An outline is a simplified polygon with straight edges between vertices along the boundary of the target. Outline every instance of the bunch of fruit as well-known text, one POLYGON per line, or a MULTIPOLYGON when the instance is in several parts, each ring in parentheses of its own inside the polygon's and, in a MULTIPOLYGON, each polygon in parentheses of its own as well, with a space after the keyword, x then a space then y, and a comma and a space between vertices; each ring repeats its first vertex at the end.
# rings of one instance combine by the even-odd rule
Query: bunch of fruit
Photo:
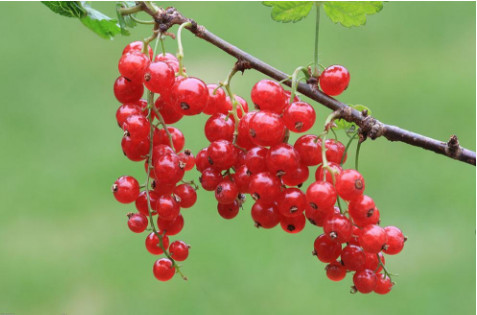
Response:
MULTIPOLYGON (((232 219, 238 214, 248 194, 254 199, 250 215, 257 227, 269 229, 279 225, 286 233, 297 233, 303 230, 307 220, 314 226, 323 227, 323 232, 314 242, 314 253, 320 261, 327 263, 326 274, 333 281, 343 280, 347 272, 353 272, 354 291, 388 293, 393 285, 384 264, 384 254, 396 254, 402 250, 405 239, 400 230, 394 226, 379 227, 380 214, 371 198, 363 194, 365 187, 364 179, 357 170, 341 168, 346 159, 346 147, 336 139, 326 139, 327 127, 322 135, 304 134, 292 145, 288 143, 290 132, 305 133, 315 125, 315 109, 273 80, 260 80, 251 90, 251 100, 257 110, 249 111, 248 103, 240 96, 231 93, 228 84, 207 84, 198 78, 187 76, 179 60, 171 54, 161 53, 154 58, 150 47, 145 54, 142 42, 133 42, 126 47, 119 62, 120 77, 114 83, 114 94, 121 104, 116 114, 117 121, 124 133, 121 145, 125 155, 132 161, 145 161, 146 183, 143 187, 133 177, 125 176, 118 179, 113 186, 114 197, 121 203, 135 203, 138 212, 129 216, 128 225, 133 232, 139 233, 145 231, 150 223, 152 231, 146 239, 146 248, 154 255, 165 254, 166 258, 158 259, 153 267, 154 274, 160 281, 172 278, 178 266, 175 262, 187 259, 189 247, 182 241, 169 242, 169 237, 180 232, 185 222, 179 209, 193 207, 197 197, 194 184, 183 181, 184 173, 195 166, 200 173, 200 184, 206 191, 214 191, 219 215, 226 219, 232 219), (202 114, 210 115, 203 130, 210 144, 195 155, 184 149, 185 137, 179 129, 166 125, 176 123, 184 116, 202 114), (306 190, 302 187, 309 177, 311 167, 316 167, 314 181, 306 190), (147 90, 147 101, 143 100, 144 86, 147 90), (152 219, 157 214, 157 231, 152 219), (347 203, 347 210, 340 206, 347 203), (160 94, 154 101, 154 93, 160 94)), ((318 79, 322 91, 329 95, 339 95, 347 88, 350 77, 345 67, 334 65, 324 70, 318 79)))

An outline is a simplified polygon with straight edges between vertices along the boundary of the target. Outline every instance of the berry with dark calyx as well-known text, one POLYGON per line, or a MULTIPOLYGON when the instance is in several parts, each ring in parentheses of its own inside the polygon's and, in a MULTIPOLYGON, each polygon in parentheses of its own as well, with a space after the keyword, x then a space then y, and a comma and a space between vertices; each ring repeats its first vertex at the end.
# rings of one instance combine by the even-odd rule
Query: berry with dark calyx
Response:
POLYGON ((159 184, 155 182, 157 181, 153 181, 152 185, 151 185, 155 193, 156 193, 160 196, 166 195, 170 195, 172 194, 175 187, 175 183, 169 184, 159 184))
POLYGON ((350 221, 344 216, 340 214, 335 214, 326 218, 323 224, 323 229, 325 233, 329 238, 341 243, 344 243, 350 240, 352 233, 352 225, 350 221))
MULTIPOLYGON (((173 105, 171 99, 166 95, 160 95, 155 102, 155 108, 158 110, 166 124, 172 124, 178 122, 183 116, 183 114, 177 111, 173 105)), ((155 115, 154 111, 152 114, 155 115)))
POLYGON ((152 92, 161 94, 163 96, 170 93, 170 89, 175 82, 175 75, 174 70, 171 66, 164 62, 158 61, 149 64, 143 76, 144 78, 144 84, 148 90, 152 92))
POLYGON ((165 234, 170 236, 178 234, 183 229, 184 223, 184 219, 181 213, 177 217, 172 220, 166 220, 160 217, 157 218, 157 224, 159 229, 165 234))
POLYGON ((300 216, 304 211, 307 205, 306 198, 304 194, 300 189, 294 188, 287 188, 281 192, 280 196, 278 199, 278 210, 282 216, 291 217, 300 216))
POLYGON ((333 182, 333 177, 331 173, 331 172, 326 169, 323 169, 323 165, 320 165, 316 170, 315 175, 315 179, 318 181, 323 181, 326 175, 326 182, 331 183, 329 184, 334 184, 339 174, 343 171, 342 167, 338 164, 333 162, 329 162, 328 165, 334 172, 335 170, 334 176, 335 180, 333 182))
POLYGON ((187 184, 183 184, 176 186, 173 193, 180 198, 179 204, 181 208, 188 208, 192 207, 195 203, 197 199, 197 194, 195 190, 191 185, 187 184))
POLYGON ((185 164, 184 169, 186 171, 188 171, 194 168, 195 164, 195 159, 191 151, 190 150, 186 150, 177 154, 183 164, 185 164))
POLYGON ((322 163, 321 140, 317 136, 313 135, 303 135, 296 140, 294 147, 300 155, 301 161, 304 165, 309 166, 314 166, 322 163))
POLYGON ((129 80, 124 77, 120 76, 116 80, 113 87, 115 98, 121 103, 133 103, 139 100, 142 96, 144 92, 144 88, 142 82, 138 83, 139 82, 134 82, 129 80))
POLYGON ((222 88, 216 88, 219 86, 216 84, 207 84, 208 92, 209 94, 207 104, 203 110, 203 114, 204 113, 208 115, 212 115, 221 113, 226 115, 228 111, 226 101, 226 94, 222 88))
POLYGON ((366 195, 362 195, 350 201, 348 207, 348 211, 353 222, 357 225, 361 227, 371 224, 376 224, 379 222, 380 216, 378 209, 376 207, 374 202, 372 198, 366 195))
POLYGON ((281 216, 280 220, 280 224, 283 230, 286 232, 293 234, 301 232, 304 228, 306 224, 306 219, 303 213, 301 213, 297 216, 290 217, 288 216, 281 216))
POLYGON ((336 191, 332 184, 322 181, 316 181, 311 184, 308 188, 306 192, 306 197, 308 202, 311 207, 316 209, 321 208, 328 208, 333 207, 336 201, 337 197, 336 191))
POLYGON ((182 164, 179 158, 176 154, 166 154, 158 157, 154 162, 154 177, 157 185, 162 185, 175 184, 184 177, 184 169, 182 164))
POLYGON ((139 195, 140 191, 140 187, 138 181, 134 177, 130 176, 122 176, 115 181, 112 187, 113 194, 117 201, 121 203, 131 203, 135 201, 139 195))
POLYGON ((243 165, 236 169, 236 170, 233 176, 233 179, 236 184, 239 191, 239 192, 244 193, 249 193, 249 187, 250 181, 252 174, 249 170, 246 165, 243 165))
POLYGON ((227 179, 222 181, 217 185, 217 186, 215 190, 215 196, 218 202, 224 204, 228 204, 233 203, 233 202, 238 196, 239 192, 237 186, 233 181, 227 179))
POLYGON ((327 277, 331 280, 334 281, 340 281, 345 278, 347 270, 346 269, 342 264, 337 261, 335 261, 328 264, 325 268, 327 277))
POLYGON ((355 287, 357 291, 364 294, 372 292, 375 288, 377 283, 377 279, 376 275, 373 270, 365 269, 356 272, 353 277, 353 282, 355 287))
POLYGON ((262 146, 272 146, 282 142, 285 136, 286 128, 281 117, 277 114, 269 111, 261 111, 254 114, 250 121, 249 126, 249 130, 251 139, 254 144, 262 146))
MULTIPOLYGON (((146 191, 142 191, 138 196, 135 202, 136 209, 141 213, 146 216, 149 216, 148 204, 148 200, 146 191)), ((149 191, 149 203, 150 201, 152 215, 156 215, 158 213, 155 211, 156 207, 156 203, 159 198, 159 196, 156 192, 152 191, 149 191)))
POLYGON ((134 82, 142 83, 143 78, 146 70, 150 62, 150 58, 141 52, 137 51, 132 51, 128 53, 123 55, 122 55, 119 61, 118 65, 118 69, 121 75, 126 78, 134 82))
POLYGON ((239 146, 247 150, 248 150, 255 146, 253 142, 252 141, 250 134, 250 121, 256 112, 252 111, 247 113, 240 119, 238 127, 238 133, 236 142, 238 146, 239 146))
POLYGON ((133 140, 148 140, 149 136, 150 128, 150 124, 147 118, 141 115, 133 115, 128 117, 124 123, 123 123, 122 127, 128 137, 129 137, 133 140))
POLYGON ((251 92, 251 97, 252 101, 258 109, 263 110, 268 110, 280 114, 287 105, 288 98, 280 84, 274 81, 268 80, 261 80, 254 85, 251 92))
POLYGON ((364 251, 376 254, 380 252, 385 244, 387 239, 386 231, 381 227, 377 225, 366 225, 362 230, 359 237, 359 242, 364 251))
POLYGON ((156 210, 159 216, 160 217, 166 220, 172 220, 178 216, 180 211, 180 207, 178 202, 176 198, 172 197, 169 195, 162 195, 164 196, 160 196, 156 203, 156 210))
POLYGON ((207 121, 204 128, 205 135, 207 139, 211 142, 222 140, 226 140, 232 142, 233 138, 234 128, 234 123, 232 119, 221 113, 217 113, 212 115, 207 121))
POLYGON ((275 176, 268 172, 260 172, 262 173, 253 174, 250 180, 249 189, 250 193, 255 200, 260 200, 266 203, 275 202, 279 196, 281 192, 281 187, 280 180, 275 176))
MULTIPOLYGON (((155 255, 159 255, 164 253, 163 249, 160 246, 160 240, 158 236, 157 236, 155 232, 151 232, 147 237, 145 242, 146 248, 151 254, 155 255)), ((167 235, 163 235, 161 234, 163 233, 159 232, 157 233, 162 236, 162 244, 164 249, 167 250, 169 246, 169 239, 167 235)))
MULTIPOLYGON (((173 145, 176 152, 180 151, 184 148, 185 140, 183 133, 177 128, 173 127, 167 127, 172 139, 172 146, 173 145)), ((163 128, 159 129, 156 128, 154 133, 154 137, 153 141, 154 145, 161 144, 165 145, 170 146, 171 144, 169 137, 166 132, 163 128)))
POLYGON ((260 146, 256 146, 248 150, 245 157, 245 164, 249 170, 253 174, 262 172, 267 171, 266 156, 267 158, 268 149, 260 146))
POLYGON ((383 250, 386 254, 393 255, 397 254, 402 251, 406 238, 403 234, 400 229, 394 226, 388 226, 384 228, 385 231, 387 236, 387 240, 385 245, 384 246, 383 250))
POLYGON ((209 92, 207 87, 205 83, 201 80, 197 78, 191 77, 176 79, 176 83, 172 86, 172 92, 174 103, 175 108, 184 115, 190 116, 195 115, 201 113, 207 104, 209 92))
POLYGON ((211 143, 207 150, 207 155, 210 166, 219 170, 225 170, 231 168, 236 163, 237 157, 237 152, 232 142, 225 140, 219 140, 211 143))
POLYGON ((128 222, 128 226, 131 231, 137 233, 141 233, 146 230, 146 229, 148 225, 148 220, 146 216, 140 213, 135 213, 137 214, 131 214, 129 217, 128 222))
POLYGON ((163 258, 158 260, 154 263, 153 270, 154 275, 158 280, 163 281, 167 281, 171 279, 174 275, 176 271, 172 261, 167 258, 163 258))
POLYGON ((341 259, 343 263, 344 266, 349 270, 355 271, 358 270, 362 270, 365 264, 366 260, 366 256, 364 252, 359 246, 351 245, 346 245, 348 246, 344 247, 341 253, 341 259))
POLYGON ((209 163, 208 159, 207 150, 209 148, 202 148, 197 154, 195 160, 196 164, 196 168, 199 172, 203 172, 206 168, 210 168, 211 166, 209 163))
MULTIPOLYGON (((313 208, 309 205, 307 205, 305 209, 305 215, 309 222, 314 225, 319 226, 323 226, 324 220, 329 216, 335 213, 335 211, 333 207, 327 208, 319 208, 315 209, 313 208)), ((338 210, 337 214, 338 212, 339 214, 339 208, 338 210)))
POLYGON ((121 141, 121 147, 125 156, 129 159, 133 161, 141 161, 146 159, 149 152, 150 144, 149 138, 142 140, 141 139, 135 140, 128 136, 124 136, 121 141))
POLYGON ((298 153, 293 146, 285 143, 281 143, 273 146, 268 150, 266 158, 266 163, 268 171, 278 176, 292 172, 300 166, 300 157, 298 153))
POLYGON ((206 168, 202 173, 199 179, 200 182, 203 188, 208 191, 214 191, 219 183, 221 182, 223 177, 219 171, 213 168, 206 168))
POLYGON ((332 96, 336 96, 342 93, 348 86, 350 79, 350 75, 347 69, 340 65, 332 65, 325 69, 321 74, 319 78, 319 83, 322 91, 326 94, 332 96))
POLYGON ((377 279, 375 289, 374 287, 374 292, 382 295, 386 294, 390 292, 394 284, 389 277, 383 274, 377 272, 376 277, 377 279))
POLYGON ((365 188, 365 184, 364 180, 362 176, 358 171, 352 169, 348 169, 342 171, 336 179, 336 190, 339 196, 345 200, 349 201, 358 197, 363 194, 365 188))
POLYGON ((145 116, 145 115, 140 107, 136 105, 132 104, 123 104, 117 109, 116 114, 116 119, 120 128, 122 128, 123 123, 124 123, 129 116, 136 115, 141 115, 145 116))
POLYGON ((328 139, 325 141, 326 153, 326 157, 328 162, 333 162, 337 164, 340 164, 345 163, 346 159, 345 146, 341 142, 334 139, 328 139))
POLYGON ((183 261, 187 259, 189 252, 189 248, 191 247, 184 242, 178 240, 171 243, 169 248, 169 252, 172 258, 177 261, 183 261))
POLYGON ((315 124, 316 115, 315 111, 311 105, 305 102, 298 101, 291 104, 284 110, 283 117, 284 122, 287 128, 291 131, 299 133, 301 132, 305 132, 311 128, 315 124))
POLYGON ((322 234, 315 239, 314 244, 314 249, 313 254, 316 255, 319 260, 325 263, 330 263, 334 261, 341 255, 342 249, 341 244, 329 238, 326 235, 322 234))
POLYGON ((294 171, 290 172, 287 173, 281 176, 281 179, 284 185, 291 186, 298 186, 302 184, 308 179, 309 175, 309 170, 307 166, 303 164, 300 164, 294 171))
MULTIPOLYGON (((124 49, 122 53, 123 55, 134 51, 141 52, 143 51, 144 43, 143 41, 136 41, 129 43, 124 49)), ((148 45, 148 53, 151 60, 153 57, 153 52, 152 48, 148 45)))
POLYGON ((226 219, 231 219, 235 217, 236 217, 239 212, 239 204, 237 200, 230 204, 224 204, 218 203, 217 207, 219 215, 223 218, 226 219))
POLYGON ((252 217, 257 227, 261 227, 267 229, 275 227, 280 221, 280 217, 276 203, 266 203, 260 200, 257 200, 252 207, 251 212, 252 217))

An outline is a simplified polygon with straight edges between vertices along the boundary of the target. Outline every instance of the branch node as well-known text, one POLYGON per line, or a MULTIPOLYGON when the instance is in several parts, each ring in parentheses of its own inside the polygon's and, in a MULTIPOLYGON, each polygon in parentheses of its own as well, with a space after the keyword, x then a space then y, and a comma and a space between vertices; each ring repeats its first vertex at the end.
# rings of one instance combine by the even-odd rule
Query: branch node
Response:
POLYGON ((250 63, 250 62, 240 57, 239 57, 237 61, 234 66, 236 70, 242 72, 242 74, 243 74, 245 70, 253 68, 252 67, 250 63))
POLYGON ((452 157, 456 156, 460 149, 459 141, 456 135, 452 135, 447 143, 446 152, 447 150, 448 155, 452 156, 452 157))

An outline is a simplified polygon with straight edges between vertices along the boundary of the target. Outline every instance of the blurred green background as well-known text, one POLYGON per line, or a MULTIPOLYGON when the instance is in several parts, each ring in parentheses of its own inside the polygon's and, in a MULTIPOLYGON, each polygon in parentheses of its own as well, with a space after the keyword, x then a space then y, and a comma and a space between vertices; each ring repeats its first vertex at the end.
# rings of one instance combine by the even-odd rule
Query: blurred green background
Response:
MULTIPOLYGON (((2 97, 0 120, 1 157, 0 284, 0 313, 31 314, 304 314, 308 313, 399 314, 475 314, 475 196, 475 167, 413 147, 380 139, 362 144, 359 169, 365 176, 367 193, 374 198, 381 212, 382 224, 399 226, 409 238, 403 253, 385 259, 398 284, 388 296, 349 294, 351 276, 337 284, 326 279, 323 264, 310 254, 314 240, 321 230, 309 225, 298 235, 288 235, 278 227, 272 230, 255 230, 249 212, 250 200, 236 219, 227 222, 218 215, 213 194, 200 190, 198 204, 184 212, 186 226, 178 238, 192 244, 191 254, 182 269, 190 279, 186 282, 177 277, 167 283, 158 282, 151 273, 155 258, 144 249, 144 235, 133 234, 127 228, 125 215, 134 206, 118 204, 111 195, 110 186, 118 176, 129 174, 144 180, 143 164, 130 162, 123 156, 120 146, 121 134, 114 117, 118 104, 111 92, 120 55, 126 43, 149 36, 149 26, 140 26, 128 37, 118 37, 112 41, 103 40, 75 20, 53 14, 41 3, 1 3, 0 26, 2 30, 0 90, 2 97)), ((344 102, 367 104, 379 120, 443 140, 456 133, 464 146, 475 151, 476 35, 475 2, 388 2, 381 13, 369 17, 366 27, 348 29, 335 25, 323 14, 320 35, 321 64, 343 64, 351 71, 350 87, 339 99, 344 102)), ((178 2, 173 6, 228 41, 288 73, 298 66, 312 62, 314 18, 310 17, 297 24, 280 24, 270 20, 270 9, 257 2, 202 3, 178 2)), ((206 42, 184 33, 185 64, 190 75, 200 76, 207 82, 223 81, 235 60, 206 42)), ((206 116, 184 118, 178 125, 186 136, 186 146, 196 152, 206 145, 203 126, 206 116)), ((233 79, 233 90, 250 101, 250 88, 264 76, 252 70, 233 79)), ((94 3, 95 7, 114 17, 114 3, 94 3)), ((326 108, 316 105, 319 125, 330 112, 326 108)), ((166 44, 168 51, 175 52, 177 43, 169 39, 166 44)), ((198 178, 197 172, 191 172, 186 178, 198 178)))

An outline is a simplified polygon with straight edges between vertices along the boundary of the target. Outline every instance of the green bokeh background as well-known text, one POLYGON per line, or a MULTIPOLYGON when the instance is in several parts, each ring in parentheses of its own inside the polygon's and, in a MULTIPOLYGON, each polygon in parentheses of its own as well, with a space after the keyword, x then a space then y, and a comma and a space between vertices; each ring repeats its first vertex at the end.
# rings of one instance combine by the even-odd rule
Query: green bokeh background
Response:
MULTIPOLYGON (((177 277, 167 283, 158 282, 151 273, 155 258, 144 249, 144 235, 133 234, 127 229, 125 216, 134 206, 116 204, 109 187, 118 176, 129 174, 144 179, 142 163, 131 163, 122 154, 120 146, 121 133, 116 124, 114 115, 118 104, 112 93, 112 85, 117 75, 117 63, 124 45, 149 35, 148 26, 137 27, 130 37, 119 37, 111 41, 101 39, 76 20, 56 15, 39 3, 1 3, 0 27, 2 31, 0 88, 2 97, 0 117, 1 164, 0 277, 0 313, 39 314, 327 314, 343 313, 364 314, 475 314, 475 167, 420 149, 380 139, 363 143, 359 169, 366 177, 366 190, 375 200, 381 212, 382 224, 399 226, 409 238, 403 253, 386 259, 388 268, 399 275, 392 293, 386 296, 349 294, 350 276, 338 284, 326 279, 322 264, 311 255, 313 240, 321 231, 309 224, 299 235, 288 235, 280 229, 258 230, 254 228, 249 214, 250 200, 236 219, 227 221, 218 216, 213 195, 200 190, 197 206, 183 212, 187 223, 179 238, 192 245, 191 255, 182 268, 190 280, 186 282, 177 277)), ((343 64, 350 70, 352 79, 348 90, 338 97, 342 102, 367 104, 379 120, 439 139, 446 139, 456 133, 465 147, 475 150, 476 34, 475 3, 426 2, 402 3, 388 2, 381 13, 370 17, 365 27, 348 29, 335 25, 323 14, 320 35, 320 55, 322 64, 343 64)), ((200 3, 178 2, 173 4, 185 14, 242 49, 289 73, 296 67, 312 61, 314 20, 311 16, 298 24, 279 24, 270 19, 270 9, 257 2, 237 3, 200 3)), ((185 63, 189 74, 199 76, 209 83, 223 80, 233 64, 233 58, 189 33, 184 33, 185 63)), ((196 152, 207 144, 202 130, 206 116, 184 118, 178 125, 186 136, 186 146, 196 152)), ((232 80, 234 91, 250 101, 249 92, 254 83, 263 77, 259 72, 248 71, 232 80)), ((94 3, 96 7, 113 16, 113 3, 94 3)), ((330 111, 317 104, 318 124, 322 123, 330 111)), ((167 40, 167 50, 175 52, 176 42, 167 40)), ((186 176, 197 179, 196 171, 186 176)))

